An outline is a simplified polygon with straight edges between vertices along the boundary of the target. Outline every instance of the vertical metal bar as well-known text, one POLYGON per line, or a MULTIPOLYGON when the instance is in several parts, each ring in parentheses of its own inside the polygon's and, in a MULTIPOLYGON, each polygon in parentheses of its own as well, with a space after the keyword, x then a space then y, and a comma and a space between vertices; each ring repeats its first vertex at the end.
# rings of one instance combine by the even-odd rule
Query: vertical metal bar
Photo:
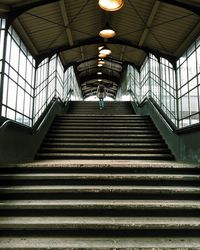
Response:
POLYGON ((54 95, 56 99, 57 93, 57 88, 58 74, 57 70, 58 68, 58 55, 56 55, 56 65, 55 78, 55 95, 54 95))
POLYGON ((45 88, 46 92, 46 101, 45 102, 47 107, 48 98, 48 94, 49 86, 50 82, 49 84, 49 70, 50 58, 48 58, 48 62, 46 63, 48 63, 47 72, 47 84, 45 88))
MULTIPOLYGON (((196 70, 197 76, 196 74, 197 82, 197 89, 198 103, 198 107, 199 117, 199 121, 197 122, 200 122, 200 96, 199 83, 200 85, 198 74, 199 76, 198 68, 198 64, 197 51, 198 47, 197 49, 197 44, 195 41, 195 51, 196 65, 196 70)), ((200 50, 200 47, 199 48, 200 50)), ((200 58, 199 59, 200 61, 200 58)))
POLYGON ((151 90, 152 92, 151 85, 151 76, 150 65, 151 61, 150 63, 151 59, 149 55, 148 57, 148 77, 149 91, 149 97, 152 97, 151 90))
POLYGON ((176 63, 175 76, 175 97, 176 113, 176 117, 177 123, 176 125, 179 129, 180 125, 179 110, 179 96, 178 89, 179 89, 178 82, 178 78, 177 71, 178 69, 179 71, 179 67, 177 70, 177 61, 176 63))
POLYGON ((33 96, 32 111, 32 127, 34 124, 35 110, 36 98, 35 94, 36 90, 36 78, 37 74, 36 76, 37 72, 37 68, 39 68, 34 65, 34 81, 33 92, 33 96))
POLYGON ((1 72, 0 87, 0 116, 2 116, 2 110, 3 94, 3 88, 4 86, 3 87, 5 72, 6 54, 7 47, 6 45, 7 43, 7 39, 9 26, 7 24, 7 20, 6 23, 4 38, 3 47, 3 52, 2 65, 1 72))
POLYGON ((162 107, 162 80, 161 71, 161 67, 160 58, 158 61, 159 68, 158 66, 159 72, 159 86, 160 92, 159 90, 160 94, 159 92, 160 98, 159 96, 160 101, 159 99, 160 107, 161 109, 162 107))

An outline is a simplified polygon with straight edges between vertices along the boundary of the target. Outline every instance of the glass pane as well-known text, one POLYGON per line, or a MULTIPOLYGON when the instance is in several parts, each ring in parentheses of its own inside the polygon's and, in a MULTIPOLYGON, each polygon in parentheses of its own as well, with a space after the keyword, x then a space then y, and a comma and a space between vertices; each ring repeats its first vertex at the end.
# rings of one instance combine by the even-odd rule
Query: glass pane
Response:
POLYGON ((8 87, 8 106, 12 108, 13 109, 15 109, 16 103, 17 86, 11 79, 10 79, 9 78, 8 87))
POLYGON ((188 80, 189 80, 194 77, 197 73, 196 68, 196 55, 194 52, 188 59, 188 80))
POLYGON ((13 68, 17 71, 18 71, 19 59, 19 49, 16 43, 12 40, 11 47, 11 56, 12 54, 11 60, 10 62, 13 68))
POLYGON ((17 111, 21 113, 23 113, 24 99, 24 91, 19 87, 18 88, 17 106, 17 111))

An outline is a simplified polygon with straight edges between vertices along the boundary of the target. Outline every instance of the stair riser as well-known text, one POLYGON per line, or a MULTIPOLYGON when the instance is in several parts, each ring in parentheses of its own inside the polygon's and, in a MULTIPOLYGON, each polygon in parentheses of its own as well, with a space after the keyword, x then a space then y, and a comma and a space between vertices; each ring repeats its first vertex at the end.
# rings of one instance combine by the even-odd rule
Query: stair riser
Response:
POLYGON ((102 138, 113 139, 117 138, 124 139, 161 139, 159 134, 158 133, 156 134, 134 134, 130 133, 126 134, 124 132, 124 135, 120 133, 121 134, 113 134, 107 133, 109 134, 101 133, 91 133, 83 134, 81 133, 77 135, 78 134, 74 132, 74 134, 72 133, 63 133, 65 134, 59 133, 61 134, 55 133, 48 133, 46 139, 51 138, 56 138, 54 139, 61 138, 80 138, 80 137, 85 139, 88 138, 97 138, 101 139, 102 138))
POLYGON ((144 131, 148 130, 153 131, 157 131, 157 129, 153 126, 145 126, 147 127, 140 126, 136 127, 135 125, 134 127, 132 126, 128 127, 124 126, 114 126, 116 127, 108 126, 103 126, 105 125, 99 126, 81 126, 83 125, 75 126, 70 126, 69 124, 65 126, 58 126, 60 125, 55 126, 51 126, 51 130, 54 131, 59 131, 66 130, 64 131, 73 130, 83 130, 81 131, 90 130, 118 130, 124 130, 137 131, 139 130, 144 131))
POLYGON ((126 217, 130 216, 131 217, 143 217, 141 216, 148 217, 168 217, 166 216, 173 217, 190 217, 199 216, 199 212, 200 212, 198 209, 141 209, 143 208, 135 209, 103 209, 105 208, 97 209, 74 209, 70 209, 61 207, 61 208, 54 209, 46 208, 36 208, 38 209, 30 208, 12 209, 8 209, 4 210, 0 209, 1 216, 119 216, 119 218, 123 216, 126 217))
POLYGON ((82 143, 84 142, 89 143, 118 143, 116 144, 125 143, 150 143, 154 144, 156 143, 160 143, 164 144, 164 142, 162 139, 158 138, 155 139, 151 138, 146 139, 144 138, 139 138, 137 137, 136 139, 124 138, 120 138, 120 140, 116 138, 95 138, 74 138, 61 138, 63 137, 58 138, 50 137, 50 136, 45 138, 44 143, 82 143))
POLYGON ((90 149, 84 148, 45 148, 41 147, 39 151, 39 153, 72 153, 79 154, 83 153, 94 154, 94 153, 98 154, 100 153, 105 154, 109 153, 110 154, 120 153, 127 154, 151 154, 149 153, 156 154, 170 154, 170 150, 163 148, 165 149, 155 148, 156 149, 148 148, 139 148, 141 149, 135 148, 137 149, 131 148, 109 148, 105 149, 104 147, 100 148, 88 148, 90 149))
MULTIPOLYGON (((145 235, 147 237, 172 237, 176 236, 181 237, 187 236, 188 237, 199 237, 200 231, 198 228, 186 227, 182 229, 178 226, 171 229, 163 228, 158 226, 146 228, 139 227, 134 229, 129 229, 128 226, 118 226, 118 229, 114 229, 106 227, 88 226, 85 225, 85 230, 83 227, 77 228, 76 226, 72 226, 69 229, 65 227, 60 228, 53 224, 52 229, 50 229, 44 225, 43 227, 35 228, 32 225, 32 228, 15 228, 10 230, 5 228, 0 229, 1 236, 17 236, 26 237, 30 235, 33 236, 62 236, 66 235, 71 236, 79 236, 88 235, 97 237, 101 236, 102 237, 106 237, 110 236, 115 237, 140 237, 145 235)), ((81 249, 83 248, 78 248, 81 249)))
POLYGON ((99 165, 98 163, 93 165, 91 164, 84 164, 84 168, 81 163, 73 164, 69 164, 66 168, 62 163, 52 164, 44 167, 33 164, 31 167, 28 163, 24 166, 8 167, 4 167, 6 168, 1 167, 1 173, 8 174, 15 174, 26 173, 30 174, 32 173, 36 174, 55 173, 55 176, 58 172, 60 174, 64 173, 77 174, 75 173, 81 174, 85 174, 89 173, 97 175, 100 174, 114 174, 112 173, 119 174, 154 174, 181 175, 195 175, 200 176, 200 167, 192 168, 186 166, 182 167, 174 168, 173 163, 168 167, 160 165, 150 167, 145 161, 142 166, 142 164, 133 164, 135 165, 130 164, 126 165, 127 164, 120 163, 116 166, 109 165, 99 165))
POLYGON ((57 159, 84 159, 94 159, 99 160, 106 159, 117 160, 115 159, 132 160, 166 160, 171 161, 169 160, 174 160, 174 157, 170 155, 161 155, 161 157, 158 153, 158 155, 148 155, 143 156, 142 154, 138 155, 104 155, 106 154, 98 155, 98 156, 94 154, 95 155, 89 154, 91 155, 79 155, 81 154, 76 155, 75 153, 73 154, 56 154, 50 153, 52 154, 38 154, 36 155, 36 159, 45 160, 52 159, 56 160, 57 159))
POLYGON ((139 148, 137 149, 144 148, 149 148, 153 149, 160 148, 158 149, 166 148, 166 145, 164 144, 156 144, 155 142, 155 145, 151 144, 143 144, 145 145, 140 144, 136 145, 136 144, 116 144, 118 143, 114 144, 105 143, 100 144, 90 143, 92 144, 87 143, 83 144, 79 143, 55 143, 51 142, 53 143, 43 143, 42 146, 44 148, 70 148, 75 147, 82 148, 80 147, 93 148, 123 148, 121 149, 128 148, 139 148))
POLYGON ((94 186, 95 193, 94 191, 76 191, 78 192, 67 190, 59 190, 59 191, 51 189, 52 190, 36 190, 38 189, 30 190, 25 190, 5 191, 0 194, 0 199, 35 199, 39 200, 48 199, 52 200, 61 199, 106 199, 104 200, 113 199, 120 199, 137 200, 150 199, 157 200, 161 199, 166 200, 200 200, 200 194, 190 191, 186 192, 180 191, 174 192, 166 190, 167 191, 157 191, 153 190, 137 191, 139 192, 133 191, 125 191, 119 190, 113 191, 101 191, 95 190, 94 186))

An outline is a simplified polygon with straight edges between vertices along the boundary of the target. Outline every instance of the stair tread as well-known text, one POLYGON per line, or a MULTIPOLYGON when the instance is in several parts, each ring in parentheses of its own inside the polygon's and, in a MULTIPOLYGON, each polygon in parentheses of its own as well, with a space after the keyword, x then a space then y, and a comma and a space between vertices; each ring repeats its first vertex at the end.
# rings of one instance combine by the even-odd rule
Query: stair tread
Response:
POLYGON ((92 250, 109 250, 113 249, 142 250, 168 250, 173 248, 174 250, 199 249, 200 245, 200 237, 158 237, 154 238, 150 237, 103 237, 87 236, 83 237, 79 236, 70 236, 64 235, 66 236, 55 237, 57 236, 51 237, 13 237, 0 237, 1 249, 5 250, 9 249, 13 250, 26 249, 39 249, 43 250, 46 249, 69 250, 79 250, 83 249, 92 250))
POLYGON ((82 133, 77 134, 77 131, 74 131, 73 133, 69 131, 70 132, 60 133, 54 133, 50 132, 47 134, 47 138, 53 136, 55 138, 57 136, 61 137, 65 136, 72 137, 95 137, 108 137, 108 136, 116 138, 116 137, 119 138, 126 136, 129 138, 131 137, 132 138, 161 138, 160 134, 158 133, 153 134, 149 133, 140 133, 142 134, 134 133, 136 134, 130 133, 113 133, 115 134, 109 133, 93 133, 95 132, 87 133, 82 133))
POLYGON ((78 147, 72 148, 64 148, 58 147, 60 148, 54 147, 56 148, 50 147, 52 148, 45 148, 43 145, 40 149, 40 153, 42 151, 54 152, 58 152, 67 151, 65 152, 72 151, 78 153, 78 152, 82 152, 89 151, 90 153, 98 151, 100 152, 98 153, 103 152, 110 152, 108 153, 114 152, 118 152, 120 149, 120 152, 125 152, 123 153, 130 152, 139 152, 137 153, 143 152, 147 153, 147 154, 151 152, 164 152, 164 153, 168 152, 168 153, 170 152, 169 149, 165 148, 119 148, 121 147, 117 148, 85 148, 78 147))
POLYGON ((74 143, 68 142, 70 143, 59 143, 53 142, 49 143, 45 142, 43 144, 44 148, 46 146, 57 146, 62 147, 69 146, 74 147, 72 146, 85 147, 90 146, 94 147, 99 146, 106 146, 115 147, 115 148, 123 146, 124 147, 153 147, 162 147, 167 146, 163 143, 129 143, 125 143, 119 142, 114 143, 104 142, 100 143, 96 142, 90 143, 80 143, 78 142, 74 143))
POLYGON ((1 174, 0 176, 0 180, 2 180, 12 178, 12 180, 21 179, 52 179, 63 179, 72 180, 81 179, 86 180, 86 178, 89 179, 96 180, 100 179, 109 180, 115 179, 120 180, 178 180, 200 180, 200 176, 198 175, 180 175, 174 174, 176 175, 170 174, 142 174, 138 173, 134 174, 112 174, 108 173, 104 174, 94 173, 25 173, 27 174, 17 173, 19 174, 13 173, 15 174, 1 174))
POLYGON ((66 200, 5 200, 0 202, 0 209, 11 209, 9 210, 18 209, 75 209, 116 209, 118 210, 123 209, 127 210, 128 209, 146 209, 150 210, 155 209, 191 209, 189 210, 196 209, 200 210, 200 201, 198 200, 140 200, 87 200, 71 200, 66 200))
POLYGON ((136 229, 196 229, 200 229, 200 217, 130 217, 111 217, 109 216, 105 217, 77 216, 40 216, 35 217, 27 216, 24 217, 20 216, 0 216, 0 229, 13 229, 17 228, 20 229, 26 228, 24 229, 44 228, 53 230, 60 229, 81 229, 79 228, 88 229, 88 228, 95 229, 129 229, 127 230, 136 229))
MULTIPOLYGON (((137 115, 133 114, 129 115, 114 115, 116 114, 110 115, 101 115, 91 114, 85 115, 79 114, 78 116, 82 117, 80 116, 97 117, 95 116, 101 117, 105 117, 103 116, 107 117, 111 117, 109 118, 116 117, 134 117, 138 118, 136 117, 143 118, 147 118, 151 119, 150 118, 149 116, 141 115, 137 115)), ((61 114, 63 115, 58 115, 55 117, 71 117, 75 116, 76 118, 77 114, 61 114)))
POLYGON ((122 185, 124 186, 116 185, 118 186, 110 185, 56 185, 31 185, 33 186, 27 185, 22 185, 14 186, 15 185, 7 187, 1 186, 0 189, 0 193, 16 193, 20 192, 25 193, 38 192, 49 193, 47 192, 55 193, 59 192, 60 193, 83 193, 81 192, 88 193, 86 192, 93 193, 116 193, 114 192, 121 193, 154 193, 158 194, 159 193, 172 193, 176 194, 181 193, 200 194, 200 187, 182 186, 134 186, 122 185))
POLYGON ((59 131, 65 130, 63 131, 68 130, 85 130, 83 131, 88 130, 131 130, 129 131, 139 130, 137 131, 146 130, 152 131, 156 130, 156 127, 153 126, 149 127, 141 127, 143 126, 137 127, 134 126, 130 127, 121 126, 123 127, 117 127, 107 126, 109 127, 101 126, 86 127, 82 126, 84 127, 78 126, 80 127, 72 126, 53 126, 52 125, 51 130, 61 130, 59 131))
POLYGON ((163 143, 163 139, 161 137, 157 138, 136 138, 138 139, 132 138, 120 138, 120 140, 116 138, 84 138, 56 138, 48 136, 48 137, 45 138, 45 141, 71 141, 69 142, 76 141, 84 141, 88 142, 88 140, 91 141, 98 142, 102 141, 103 142, 107 141, 118 142, 142 142, 146 141, 151 142, 158 142, 162 141, 163 143))
POLYGON ((137 154, 130 153, 124 154, 126 153, 121 154, 115 153, 39 153, 38 152, 37 157, 43 156, 44 157, 72 157, 70 158, 77 157, 87 157, 91 156, 96 157, 111 157, 116 159, 118 157, 130 157, 139 159, 140 158, 149 158, 147 157, 156 158, 162 158, 173 159, 173 156, 170 154, 164 153, 166 154, 156 153, 158 154, 152 153, 148 153, 150 154, 145 153, 137 154))
POLYGON ((91 133, 101 134, 103 133, 107 134, 111 133, 112 134, 114 133, 119 134, 117 133, 124 134, 159 134, 157 130, 156 129, 150 130, 151 129, 146 130, 138 129, 140 130, 132 129, 127 129, 129 130, 121 129, 102 129, 104 128, 98 129, 79 129, 73 128, 75 129, 71 129, 65 128, 67 129, 55 129, 57 130, 51 129, 50 128, 49 133, 67 133, 78 133, 78 134, 82 133, 86 133, 90 134, 91 133))

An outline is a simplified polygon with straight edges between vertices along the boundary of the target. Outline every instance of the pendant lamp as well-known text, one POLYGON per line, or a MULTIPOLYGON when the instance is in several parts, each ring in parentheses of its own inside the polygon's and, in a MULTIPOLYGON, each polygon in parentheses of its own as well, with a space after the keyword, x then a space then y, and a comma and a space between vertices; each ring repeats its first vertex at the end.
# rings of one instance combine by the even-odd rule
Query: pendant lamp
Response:
POLYGON ((104 10, 109 11, 116 11, 122 8, 124 4, 124 0, 99 0, 99 2, 98 2, 100 7, 104 10))

